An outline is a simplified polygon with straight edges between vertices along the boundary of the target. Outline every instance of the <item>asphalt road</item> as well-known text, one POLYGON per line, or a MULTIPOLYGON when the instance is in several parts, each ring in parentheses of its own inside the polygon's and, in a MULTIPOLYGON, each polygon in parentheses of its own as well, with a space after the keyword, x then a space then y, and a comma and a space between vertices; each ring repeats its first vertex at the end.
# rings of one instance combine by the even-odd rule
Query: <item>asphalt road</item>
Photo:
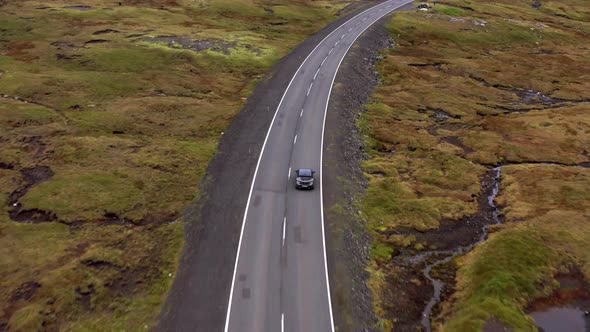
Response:
POLYGON ((254 176, 245 212, 238 248, 225 325, 225 331, 334 331, 326 257, 323 215, 323 202, 321 180, 322 150, 325 118, 327 106, 335 76, 342 60, 353 43, 366 29, 385 15, 411 2, 407 0, 390 0, 375 6, 356 16, 333 31, 306 58, 288 86, 277 109, 267 134, 254 176), (311 168, 316 170, 316 188, 312 191, 299 191, 294 188, 294 171, 298 168, 311 168))

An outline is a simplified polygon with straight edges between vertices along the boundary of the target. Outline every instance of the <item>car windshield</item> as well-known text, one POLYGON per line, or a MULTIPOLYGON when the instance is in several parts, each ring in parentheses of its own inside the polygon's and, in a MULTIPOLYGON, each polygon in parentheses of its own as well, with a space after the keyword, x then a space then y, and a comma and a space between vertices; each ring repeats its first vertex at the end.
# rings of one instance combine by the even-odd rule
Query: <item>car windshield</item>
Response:
POLYGON ((312 175, 312 171, 309 169, 300 169, 299 172, 299 176, 304 177, 311 177, 312 175))

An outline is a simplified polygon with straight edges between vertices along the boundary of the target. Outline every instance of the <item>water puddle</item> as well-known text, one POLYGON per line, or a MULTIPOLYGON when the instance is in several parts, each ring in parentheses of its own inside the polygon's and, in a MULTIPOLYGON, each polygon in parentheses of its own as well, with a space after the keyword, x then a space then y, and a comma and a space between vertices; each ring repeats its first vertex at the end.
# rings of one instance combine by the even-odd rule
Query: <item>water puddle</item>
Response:
POLYGON ((529 306, 529 314, 535 321, 540 331, 545 332, 561 331, 584 332, 590 332, 590 288, 583 275, 578 268, 572 268, 568 273, 559 273, 554 277, 559 283, 559 288, 554 291, 550 296, 536 300, 529 306))
POLYGON ((540 331, 545 332, 561 332, 565 331, 572 332, 586 332, 590 331, 590 323, 589 325, 590 316, 586 315, 584 310, 580 308, 572 306, 568 306, 564 307, 554 307, 544 311, 531 312, 530 315, 535 321, 538 326, 540 331))

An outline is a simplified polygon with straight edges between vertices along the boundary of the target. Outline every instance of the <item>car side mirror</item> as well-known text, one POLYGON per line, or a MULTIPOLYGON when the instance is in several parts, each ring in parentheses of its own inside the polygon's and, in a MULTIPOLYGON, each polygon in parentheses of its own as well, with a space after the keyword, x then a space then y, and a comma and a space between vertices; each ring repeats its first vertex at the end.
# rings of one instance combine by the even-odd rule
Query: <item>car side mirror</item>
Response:
POLYGON ((316 173, 316 171, 312 171, 312 174, 316 173))

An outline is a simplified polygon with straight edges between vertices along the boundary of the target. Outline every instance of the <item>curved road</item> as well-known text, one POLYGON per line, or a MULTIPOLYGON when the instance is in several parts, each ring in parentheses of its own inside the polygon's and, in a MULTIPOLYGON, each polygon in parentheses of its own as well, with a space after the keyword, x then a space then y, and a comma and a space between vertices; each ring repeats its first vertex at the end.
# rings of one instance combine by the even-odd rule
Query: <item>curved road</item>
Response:
POLYGON ((224 331, 334 331, 326 257, 323 216, 323 202, 321 180, 322 150, 325 118, 329 97, 336 74, 342 60, 355 40, 370 26, 385 15, 411 2, 407 0, 390 0, 370 8, 346 22, 321 41, 303 62, 288 86, 276 111, 265 140, 252 183, 244 216, 233 276, 224 331), (298 168, 311 168, 316 170, 316 189, 312 191, 299 191, 294 189, 294 171, 298 168))

